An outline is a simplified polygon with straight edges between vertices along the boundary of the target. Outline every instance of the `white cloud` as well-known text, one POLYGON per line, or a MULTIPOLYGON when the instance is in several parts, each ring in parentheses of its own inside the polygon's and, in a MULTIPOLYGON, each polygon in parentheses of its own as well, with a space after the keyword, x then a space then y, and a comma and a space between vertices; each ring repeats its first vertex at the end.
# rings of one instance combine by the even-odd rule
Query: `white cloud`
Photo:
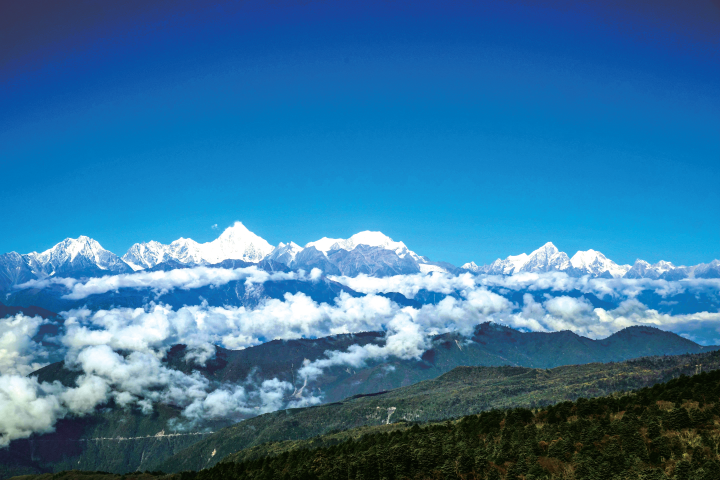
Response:
POLYGON ((440 272, 434 272, 428 275, 422 274, 405 275, 377 278, 361 274, 356 277, 330 276, 328 278, 343 284, 356 291, 368 294, 375 294, 385 292, 398 292, 409 298, 413 298, 421 290, 425 290, 447 294, 457 291, 470 290, 476 288, 476 281, 473 275, 466 273, 456 276, 440 272))
POLYGON ((720 291, 720 279, 686 279, 675 281, 646 279, 604 278, 593 278, 589 276, 573 277, 563 272, 532 273, 524 272, 510 276, 496 275, 474 275, 467 273, 456 276, 445 273, 435 272, 431 275, 419 274, 377 278, 360 275, 356 277, 332 276, 330 278, 359 292, 373 294, 392 292, 398 292, 412 299, 421 289, 445 294, 458 293, 464 296, 469 292, 483 287, 503 289, 511 291, 525 290, 532 291, 550 290, 556 292, 569 292, 577 290, 583 293, 591 293, 599 297, 607 295, 613 298, 632 298, 648 290, 664 297, 689 291, 694 292, 705 290, 716 292, 720 291))
MULTIPOLYGON (((270 281, 293 280, 306 280, 306 272, 276 272, 270 273, 253 266, 235 269, 212 268, 202 266, 192 268, 150 272, 144 271, 133 273, 117 275, 112 275, 89 279, 84 283, 76 279, 53 277, 41 280, 33 280, 17 286, 18 289, 31 288, 44 288, 52 284, 62 284, 71 291, 61 298, 72 300, 78 300, 93 295, 116 291, 122 288, 151 289, 157 293, 162 294, 175 289, 192 289, 204 287, 210 285, 219 286, 224 285, 232 281, 245 280, 247 285, 259 284, 270 281)), ((317 279, 317 273, 314 278, 311 272, 311 278, 317 279)))
POLYGON ((55 422, 64 415, 65 410, 56 396, 47 393, 54 387, 46 384, 42 387, 36 379, 17 375, 1 375, 0 380, 0 446, 5 447, 13 440, 27 437, 34 433, 44 433, 53 431, 55 422))
POLYGON ((29 317, 22 314, 0 319, 0 374, 13 374, 26 375, 38 369, 47 364, 47 351, 32 339, 38 332, 40 326, 47 321, 39 317, 29 317))
MULTIPOLYGON (((720 291, 720 280, 678 281, 574 278, 561 273, 516 275, 512 277, 435 274, 378 278, 360 276, 356 278, 336 277, 338 281, 368 295, 355 298, 342 291, 332 303, 317 303, 303 293, 286 293, 282 299, 264 299, 255 307, 211 307, 207 303, 175 309, 165 305, 151 303, 142 308, 123 308, 95 311, 82 308, 64 312, 65 322, 59 340, 67 365, 81 370, 76 385, 70 388, 55 384, 44 384, 23 376, 46 362, 47 354, 32 338, 44 320, 20 315, 0 321, 0 433, 5 441, 51 430, 56 420, 68 415, 85 415, 111 399, 124 408, 136 407, 149 414, 158 403, 171 404, 184 411, 173 427, 180 429, 197 427, 202 420, 228 419, 290 407, 312 405, 321 400, 308 389, 273 378, 250 378, 240 384, 217 384, 196 372, 188 374, 172 369, 162 360, 172 345, 187 344, 184 360, 190 364, 202 365, 214 356, 216 344, 231 349, 246 348, 273 339, 311 338, 344 333, 385 330, 386 334, 382 342, 351 346, 343 351, 328 351, 322 358, 306 362, 299 371, 301 380, 311 382, 328 368, 341 365, 360 368, 370 362, 391 358, 418 359, 429 347, 429 336, 454 330, 470 337, 477 323, 495 321, 531 331, 569 330, 593 338, 603 338, 629 325, 650 325, 681 333, 691 338, 718 338, 720 334, 720 313, 706 312, 684 315, 665 315, 640 303, 636 298, 641 291, 650 289, 662 295, 704 290, 720 291), (569 295, 547 296, 524 294, 522 305, 515 304, 488 288, 535 292, 550 291, 561 293, 579 291, 619 299, 619 307, 612 309, 593 308, 586 300, 569 295), (396 291, 412 298, 421 290, 451 294, 436 304, 414 308, 401 306, 376 293, 396 291)), ((202 267, 166 272, 145 272, 92 279, 86 282, 64 279, 39 280, 64 284, 74 299, 123 288, 150 288, 158 292, 209 285, 220 285, 238 279, 251 285, 269 281, 292 279, 310 282, 319 280, 322 272, 270 273, 254 268, 227 270, 202 267)))

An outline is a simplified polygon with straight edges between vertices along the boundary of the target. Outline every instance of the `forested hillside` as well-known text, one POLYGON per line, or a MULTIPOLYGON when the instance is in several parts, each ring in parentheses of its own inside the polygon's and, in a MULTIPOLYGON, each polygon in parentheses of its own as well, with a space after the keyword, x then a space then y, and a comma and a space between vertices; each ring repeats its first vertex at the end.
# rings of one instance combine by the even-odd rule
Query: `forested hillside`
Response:
POLYGON ((488 411, 438 423, 422 424, 406 422, 334 433, 306 441, 270 443, 229 456, 212 468, 167 475, 161 472, 134 473, 121 476, 99 472, 72 472, 21 477, 28 480, 64 479, 91 480, 139 479, 196 480, 234 479, 245 480, 392 480, 415 479, 462 480, 632 480, 717 480, 720 476, 720 370, 675 379, 630 393, 560 403, 541 409, 518 408, 488 411))
POLYGON ((720 351, 703 354, 647 358, 612 364, 595 364, 560 367, 551 370, 514 367, 459 367, 436 379, 376 395, 361 396, 323 406, 275 412, 244 421, 208 436, 164 461, 147 468, 173 472, 188 470, 198 470, 212 466, 227 455, 268 442, 297 441, 333 432, 340 432, 360 426, 370 427, 391 423, 440 421, 493 409, 521 408, 538 408, 568 400, 599 396, 646 387, 683 375, 692 375, 700 369, 713 370, 720 368, 720 351))
POLYGON ((521 479, 575 479, 580 480, 635 479, 717 480, 720 476, 720 371, 676 379, 628 394, 559 403, 551 407, 535 410, 523 408, 490 411, 447 422, 422 426, 416 424, 404 430, 369 434, 357 439, 318 449, 296 448, 274 456, 236 462, 230 457, 213 468, 196 473, 183 473, 182 479, 208 480, 233 478, 242 479, 398 480, 415 478, 512 480, 521 479))

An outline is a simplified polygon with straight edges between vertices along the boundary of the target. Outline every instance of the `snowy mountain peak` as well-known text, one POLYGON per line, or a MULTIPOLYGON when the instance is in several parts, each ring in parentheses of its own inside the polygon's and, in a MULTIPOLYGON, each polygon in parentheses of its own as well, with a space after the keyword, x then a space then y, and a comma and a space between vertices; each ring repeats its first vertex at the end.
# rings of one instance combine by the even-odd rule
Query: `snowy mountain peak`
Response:
POLYGON ((295 259, 298 253, 304 249, 293 242, 286 244, 281 242, 278 246, 274 248, 266 258, 266 259, 290 265, 295 259))
POLYGON ((549 255, 551 256, 560 252, 558 249, 552 242, 548 242, 531 253, 530 256, 545 255, 549 255))
POLYGON ((538 249, 532 252, 527 258, 526 263, 518 270, 525 272, 546 272, 556 270, 564 270, 568 268, 570 264, 570 260, 566 253, 559 251, 552 242, 548 242, 538 249))
POLYGON ((265 240, 247 229, 242 223, 238 221, 233 226, 229 227, 214 241, 201 245, 201 249, 204 260, 210 263, 218 263, 226 259, 237 259, 256 263, 260 261, 272 251, 273 247, 265 240))
POLYGON ((512 256, 507 256, 506 261, 516 272, 520 270, 528 261, 529 255, 525 253, 521 253, 523 254, 512 256))
POLYGON ((136 271, 146 269, 163 262, 166 258, 166 246, 156 241, 150 241, 150 242, 134 244, 122 258, 132 269, 136 271))
POLYGON ((100 244, 94 240, 86 236, 79 236, 77 239, 67 238, 46 251, 35 255, 38 261, 44 264, 51 262, 55 264, 59 264, 66 261, 72 261, 79 256, 90 258, 97 261, 98 254, 104 250, 100 244))
POLYGON ((267 241, 251 232, 240 222, 236 222, 228 228, 214 241, 201 244, 189 238, 182 237, 167 245, 154 241, 133 245, 122 258, 136 270, 151 268, 162 262, 173 260, 183 264, 214 264, 230 259, 258 263, 274 249, 267 241))
POLYGON ((240 221, 236 221, 233 225, 225 229, 221 235, 215 240, 225 243, 231 243, 242 242, 249 238, 254 239, 260 238, 252 232, 247 229, 240 221))
POLYGON ((338 249, 341 249, 345 241, 344 239, 336 239, 324 237, 316 241, 307 243, 304 248, 308 248, 313 247, 319 251, 327 254, 327 252, 338 249))
POLYGON ((131 270, 116 254, 104 249, 96 240, 86 236, 80 236, 75 239, 69 237, 42 253, 33 252, 23 256, 27 258, 28 263, 37 275, 52 275, 73 270, 81 270, 86 272, 90 270, 106 270, 117 273, 131 270))
POLYGON ((599 276, 608 273, 615 278, 623 277, 632 267, 628 265, 618 265, 600 252, 590 249, 586 251, 578 251, 570 260, 571 266, 582 274, 590 274, 595 276, 599 276))
POLYGON ((390 245, 405 245, 401 242, 395 242, 389 237, 378 231, 362 231, 351 236, 348 240, 349 244, 359 245, 378 246, 384 247, 390 245))
POLYGON ((597 276, 602 275, 607 272, 614 277, 622 277, 631 267, 627 265, 619 266, 605 257, 602 253, 592 250, 577 252, 571 260, 565 252, 560 251, 552 242, 548 242, 528 255, 524 253, 519 255, 509 256, 505 259, 498 259, 491 264, 476 268, 471 271, 500 275, 510 275, 522 272, 532 272, 537 273, 555 271, 567 271, 573 274, 589 274, 597 276))
POLYGON ((411 252, 403 242, 395 242, 389 237, 380 232, 364 231, 353 235, 347 241, 349 247, 353 248, 358 245, 364 245, 381 248, 394 251, 401 258, 403 258, 410 253, 416 259, 420 257, 413 252, 411 252))
POLYGON ((662 260, 661 260, 652 266, 655 268, 660 269, 664 271, 672 270, 672 269, 676 268, 674 264, 673 263, 662 260))
POLYGON ((365 231, 354 234, 349 239, 337 239, 325 237, 313 242, 308 243, 305 248, 313 247, 327 255, 327 253, 336 250, 344 250, 351 251, 360 245, 380 248, 393 251, 402 259, 408 254, 417 261, 423 261, 419 255, 409 250, 403 242, 396 242, 381 232, 373 231, 365 231))
POLYGON ((463 264, 460 268, 463 270, 467 270, 473 272, 479 272, 481 269, 475 262, 471 261, 471 262, 463 264))
POLYGON ((677 269, 672 263, 664 261, 660 261, 655 264, 651 264, 643 260, 637 259, 633 266, 628 270, 625 276, 629 278, 648 278, 657 279, 662 275, 677 269))

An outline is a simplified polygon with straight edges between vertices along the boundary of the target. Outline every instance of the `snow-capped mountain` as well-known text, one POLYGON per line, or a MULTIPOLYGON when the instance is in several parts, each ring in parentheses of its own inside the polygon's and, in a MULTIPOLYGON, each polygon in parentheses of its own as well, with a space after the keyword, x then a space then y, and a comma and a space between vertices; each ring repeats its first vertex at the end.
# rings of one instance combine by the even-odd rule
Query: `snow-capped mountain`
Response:
POLYGON ((0 291, 4 291, 15 285, 21 284, 34 279, 38 278, 29 264, 29 259, 15 252, 0 255, 0 291))
POLYGON ((42 253, 33 252, 26 255, 28 262, 34 273, 40 277, 53 275, 62 276, 70 273, 75 275, 84 274, 91 276, 99 274, 115 274, 132 272, 131 268, 116 255, 105 249, 96 241, 86 236, 81 236, 76 239, 68 238, 42 253))
POLYGON ((297 254, 301 252, 304 249, 292 241, 287 244, 281 242, 278 246, 274 248, 271 252, 265 259, 289 265, 295 261, 297 254))
POLYGON ((173 260, 181 264, 190 265, 216 264, 226 260, 241 260, 256 263, 260 261, 273 251, 272 247, 267 241, 251 232, 241 222, 237 222, 232 226, 227 228, 216 240, 201 244, 191 239, 181 238, 167 245, 154 241, 143 243, 134 244, 122 258, 129 265, 135 270, 152 268, 161 263, 173 260))
POLYGON ((220 268, 235 268, 253 263, 274 272, 279 263, 292 270, 320 268, 326 275, 355 276, 361 274, 379 277, 386 276, 437 272, 456 273, 464 271, 476 274, 511 275, 523 273, 564 272, 568 275, 615 278, 645 278, 671 280, 680 280, 688 278, 720 278, 720 260, 693 266, 677 266, 663 260, 652 265, 639 259, 633 265, 618 265, 596 250, 579 251, 570 257, 549 242, 529 254, 512 255, 481 266, 471 262, 464 264, 460 269, 447 263, 435 262, 410 250, 403 242, 394 240, 380 232, 364 231, 345 239, 323 237, 302 247, 294 242, 282 243, 273 248, 269 243, 249 230, 241 222, 236 222, 212 242, 200 243, 188 238, 181 238, 167 245, 154 241, 134 244, 122 258, 105 249, 96 241, 83 235, 76 239, 68 238, 42 253, 33 252, 23 255, 11 252, 0 256, 0 291, 5 292, 30 280, 54 276, 78 278, 116 274, 155 268, 166 270, 196 265, 216 265, 220 268))
POLYGON ((381 232, 364 231, 356 234, 347 239, 341 239, 324 237, 319 240, 310 242, 303 248, 292 242, 288 244, 281 243, 265 258, 286 264, 291 268, 309 270, 317 267, 327 274, 353 276, 363 273, 372 276, 384 276, 419 273, 440 272, 455 272, 457 268, 447 263, 434 262, 408 249, 404 242, 396 242, 381 232))
POLYGON ((514 273, 519 273, 521 269, 525 264, 530 256, 524 253, 516 256, 509 256, 505 259, 498 259, 489 265, 479 266, 475 265, 473 271, 477 273, 485 273, 495 275, 510 275, 514 273))
POLYGON ((625 276, 627 278, 645 278, 671 280, 679 280, 687 278, 720 278, 720 260, 714 260, 708 264, 703 263, 693 266, 676 266, 669 262, 665 261, 660 261, 654 264, 638 259, 625 276))
POLYGON ((474 273, 481 273, 481 271, 482 267, 478 266, 475 262, 471 261, 462 265, 459 269, 467 271, 474 273))
POLYGON ((0 256, 0 288, 6 289, 13 285, 21 284, 30 280, 52 276, 66 276, 83 277, 109 275, 132 272, 132 269, 115 254, 103 248, 97 241, 85 236, 81 236, 76 239, 68 238, 42 253, 34 252, 22 255, 15 252, 11 252, 0 256))
POLYGON ((570 260, 571 267, 578 273, 582 275, 601 276, 609 274, 612 278, 619 278, 625 276, 632 266, 628 265, 619 265, 606 257, 600 252, 591 249, 586 251, 578 251, 570 260))
POLYGON ((305 248, 314 247, 327 255, 329 251, 342 250, 350 251, 360 245, 372 247, 377 247, 384 250, 394 251, 398 257, 403 258, 408 255, 417 261, 422 258, 414 252, 409 250, 403 242, 396 242, 381 232, 364 231, 353 235, 347 239, 335 239, 324 237, 317 241, 308 243, 305 248))
POLYGON ((233 226, 228 228, 214 241, 201 245, 201 251, 204 258, 210 264, 217 263, 227 259, 237 259, 255 263, 259 262, 271 252, 273 248, 267 241, 250 231, 241 222, 236 222, 233 226))
POLYGON ((467 269, 477 273, 484 273, 494 275, 510 275, 523 272, 532 272, 536 273, 554 271, 562 271, 567 270, 570 266, 570 260, 566 253, 559 251, 550 241, 538 249, 534 251, 529 255, 524 253, 519 255, 509 256, 505 259, 498 259, 489 265, 480 267, 476 265, 471 269, 467 269))
POLYGON ((122 258, 125 262, 135 270, 140 270, 152 267, 167 260, 167 246, 155 241, 143 243, 135 243, 122 258))
MULTIPOLYGON (((634 265, 630 268, 626 274, 626 278, 648 278, 655 279, 659 278, 668 272, 674 271, 678 268, 671 263, 662 260, 654 264, 651 264, 643 260, 637 259, 634 265)), ((680 267, 684 269, 687 267, 680 267)))
POLYGON ((524 253, 519 255, 509 256, 505 259, 498 259, 489 265, 479 266, 473 262, 463 265, 462 269, 474 273, 496 275, 511 275, 524 272, 532 272, 536 273, 556 271, 565 272, 570 275, 577 276, 588 275, 596 277, 603 276, 615 278, 623 277, 632 268, 628 265, 618 265, 600 252, 593 250, 579 251, 570 259, 566 253, 559 251, 553 243, 549 242, 544 245, 529 255, 524 253))
MULTIPOLYGON (((707 264, 702 263, 690 268, 692 268, 692 275, 696 278, 720 278, 720 260, 717 259, 707 264)), ((687 267, 679 267, 682 268, 689 268, 687 267)))
POLYGON ((522 272, 531 272, 535 273, 553 271, 563 271, 570 267, 570 260, 567 254, 558 250, 550 241, 544 245, 530 254, 525 262, 519 270, 522 272))

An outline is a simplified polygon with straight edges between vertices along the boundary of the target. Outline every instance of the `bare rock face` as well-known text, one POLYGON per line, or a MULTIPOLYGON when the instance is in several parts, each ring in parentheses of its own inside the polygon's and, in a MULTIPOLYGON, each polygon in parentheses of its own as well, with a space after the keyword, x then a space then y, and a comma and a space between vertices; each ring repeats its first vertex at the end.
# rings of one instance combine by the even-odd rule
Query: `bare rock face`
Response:
POLYGON ((403 259, 393 251, 364 245, 360 245, 352 250, 336 250, 329 255, 330 260, 340 271, 342 275, 353 277, 362 274, 378 277, 420 273, 421 271, 416 260, 407 254, 403 259))
POLYGON ((0 291, 9 290, 12 286, 21 284, 34 279, 37 279, 38 277, 31 267, 25 256, 19 254, 15 252, 0 255, 0 291))
POLYGON ((340 269, 334 264, 330 260, 325 253, 318 250, 312 246, 306 248, 299 253, 297 255, 294 262, 290 266, 296 269, 303 269, 310 272, 313 268, 317 268, 321 270, 326 274, 333 275, 340 275, 341 273, 340 269))

